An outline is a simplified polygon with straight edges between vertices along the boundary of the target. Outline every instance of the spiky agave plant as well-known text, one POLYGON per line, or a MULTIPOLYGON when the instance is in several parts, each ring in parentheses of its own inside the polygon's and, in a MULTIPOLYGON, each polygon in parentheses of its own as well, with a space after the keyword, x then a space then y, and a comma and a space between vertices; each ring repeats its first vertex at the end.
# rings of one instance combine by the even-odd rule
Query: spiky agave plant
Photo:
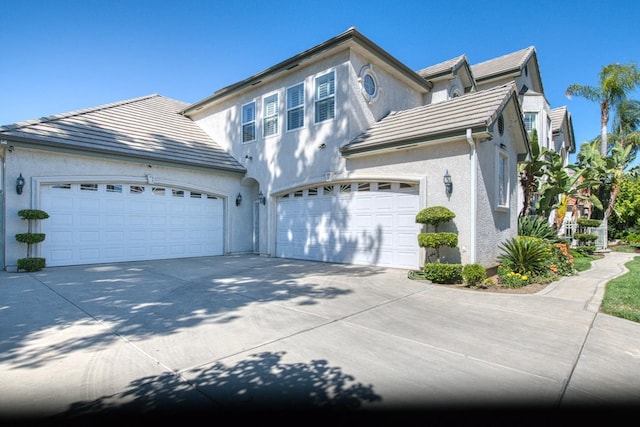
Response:
POLYGON ((519 274, 537 274, 542 272, 546 269, 546 264, 551 254, 550 244, 544 240, 536 237, 524 236, 518 236, 498 245, 502 252, 497 259, 504 266, 519 274))
POLYGON ((537 216, 523 216, 518 218, 518 236, 525 236, 534 237, 547 240, 553 242, 558 241, 558 237, 556 232, 554 229, 545 218, 537 216))

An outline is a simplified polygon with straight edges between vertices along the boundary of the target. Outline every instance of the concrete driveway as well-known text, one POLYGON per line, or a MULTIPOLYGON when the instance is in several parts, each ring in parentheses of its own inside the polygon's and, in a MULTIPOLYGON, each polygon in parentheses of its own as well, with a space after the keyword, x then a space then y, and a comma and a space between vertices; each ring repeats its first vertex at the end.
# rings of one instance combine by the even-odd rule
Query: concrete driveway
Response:
POLYGON ((580 405, 639 404, 640 400, 640 324, 596 313, 606 280, 621 274, 631 255, 610 253, 588 272, 557 282, 538 295, 517 295, 485 293, 441 287, 407 279, 407 270, 331 264, 254 256, 229 256, 50 268, 32 274, 0 272, 0 414, 9 417, 79 416, 109 413, 118 410, 146 413, 207 409, 270 408, 450 409, 455 408, 559 408, 580 405))

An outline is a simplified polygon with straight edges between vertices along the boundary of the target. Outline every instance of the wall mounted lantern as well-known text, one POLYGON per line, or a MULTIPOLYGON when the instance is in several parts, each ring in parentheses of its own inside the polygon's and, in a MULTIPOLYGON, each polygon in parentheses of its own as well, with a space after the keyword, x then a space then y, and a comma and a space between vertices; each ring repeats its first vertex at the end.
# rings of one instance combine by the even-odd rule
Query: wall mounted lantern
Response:
POLYGON ((262 191, 260 191, 258 197, 260 203, 264 205, 266 205, 266 197, 263 195, 262 191))
POLYGON ((451 194, 452 194, 453 186, 452 179, 447 169, 443 178, 443 181, 445 185, 445 191, 448 198, 450 198, 451 194))
POLYGON ((236 206, 240 206, 242 200, 242 196, 239 192, 235 200, 236 206))
POLYGON ((25 185, 25 179, 23 178, 21 172, 19 176, 16 180, 16 191, 18 195, 22 194, 24 185, 25 185))

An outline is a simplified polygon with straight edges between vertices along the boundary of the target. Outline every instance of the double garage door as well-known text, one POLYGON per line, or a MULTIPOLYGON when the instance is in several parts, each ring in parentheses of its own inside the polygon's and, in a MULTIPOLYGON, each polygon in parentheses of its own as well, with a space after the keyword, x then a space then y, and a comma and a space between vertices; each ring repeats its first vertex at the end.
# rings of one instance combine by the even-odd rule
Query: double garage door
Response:
POLYGON ((343 263, 384 266, 402 268, 417 268, 419 260, 419 247, 416 239, 421 227, 414 221, 419 209, 418 184, 381 182, 353 182, 300 189, 278 198, 277 221, 276 254, 281 257, 343 263))
POLYGON ((45 257, 48 266, 55 266, 219 255, 223 254, 223 200, 213 195, 163 186, 120 183, 93 183, 41 185, 41 206, 51 217, 41 222, 41 231, 46 234, 45 241, 41 243, 41 256, 45 257))

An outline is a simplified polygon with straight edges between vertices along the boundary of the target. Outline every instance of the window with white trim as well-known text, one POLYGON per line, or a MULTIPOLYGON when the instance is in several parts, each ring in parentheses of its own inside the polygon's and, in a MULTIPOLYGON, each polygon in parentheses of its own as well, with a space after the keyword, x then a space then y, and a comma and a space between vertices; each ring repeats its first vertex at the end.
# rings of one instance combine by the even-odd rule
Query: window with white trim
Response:
POLYGON ((318 123, 327 120, 333 119, 335 116, 335 72, 333 71, 315 78, 314 98, 315 114, 315 122, 318 123))
POLYGON ((256 138, 255 119, 256 121, 256 106, 255 102, 251 102, 246 104, 241 107, 242 111, 241 115, 242 129, 242 142, 250 142, 255 140, 256 138))
POLYGON ((304 83, 301 83, 288 88, 286 93, 287 99, 287 131, 304 127, 304 83))
POLYGON ((265 137, 278 134, 278 114, 279 110, 278 105, 278 94, 276 93, 263 98, 263 136, 265 137))
POLYGON ((503 209, 508 208, 509 204, 509 158, 506 152, 500 151, 499 150, 497 160, 498 163, 497 168, 497 207, 503 209))
POLYGON ((530 133, 533 129, 537 129, 536 120, 537 122, 537 113, 524 113, 524 122, 527 133, 530 133))

